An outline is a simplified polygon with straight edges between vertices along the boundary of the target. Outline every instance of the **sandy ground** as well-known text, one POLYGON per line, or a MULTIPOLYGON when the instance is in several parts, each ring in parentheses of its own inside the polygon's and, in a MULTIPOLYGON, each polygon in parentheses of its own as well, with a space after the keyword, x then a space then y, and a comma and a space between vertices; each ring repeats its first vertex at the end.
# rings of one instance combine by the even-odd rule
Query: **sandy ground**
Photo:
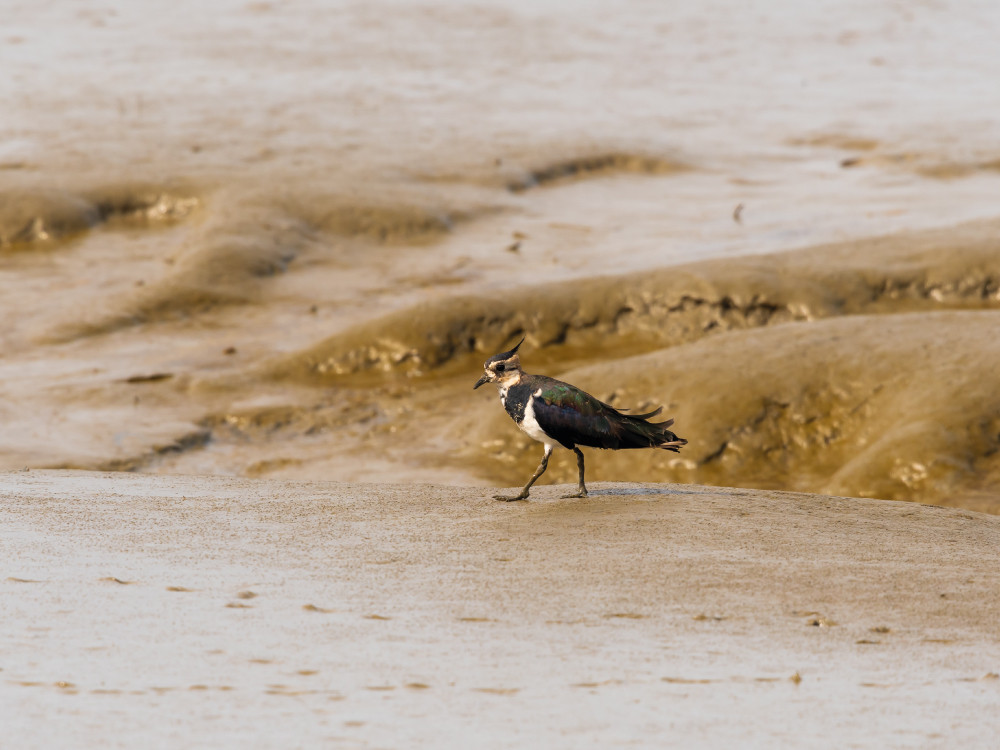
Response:
POLYGON ((994 747, 1000 728, 1000 630, 997 600, 1000 517, 907 503, 681 485, 596 485, 589 500, 559 500, 560 487, 541 487, 528 503, 494 503, 481 489, 23 470, 0 475, 0 514, 4 551, 0 646, 0 699, 6 747, 609 747, 994 747))
MULTIPOLYGON (((416 0, 393 2, 130 0, 7 0, 0 30, 0 458, 0 685, 0 747, 512 747, 701 746, 996 747, 999 728, 998 523, 1000 463, 1000 247, 997 240, 1000 3, 967 1, 702 3, 416 0), (659 465, 648 451, 587 458, 594 498, 562 501, 560 487, 540 486, 528 504, 495 504, 486 485, 523 482, 538 460, 486 390, 470 391, 483 360, 523 334, 528 370, 567 378, 622 406, 662 403, 689 444, 676 465, 659 465), (964 505, 963 509, 780 493, 775 488, 964 505), (755 485, 756 491, 666 482, 755 485)), ((558 455, 544 481, 568 481, 574 465, 558 455)))

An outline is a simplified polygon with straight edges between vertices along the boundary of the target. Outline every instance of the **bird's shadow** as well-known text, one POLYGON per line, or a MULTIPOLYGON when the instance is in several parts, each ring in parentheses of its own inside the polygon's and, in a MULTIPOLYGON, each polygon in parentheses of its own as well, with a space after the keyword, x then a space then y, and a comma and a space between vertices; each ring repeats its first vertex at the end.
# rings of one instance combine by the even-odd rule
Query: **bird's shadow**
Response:
POLYGON ((684 489, 665 487, 640 487, 620 487, 596 489, 592 489, 588 491, 588 497, 609 496, 633 496, 656 495, 702 495, 711 493, 702 490, 684 489))

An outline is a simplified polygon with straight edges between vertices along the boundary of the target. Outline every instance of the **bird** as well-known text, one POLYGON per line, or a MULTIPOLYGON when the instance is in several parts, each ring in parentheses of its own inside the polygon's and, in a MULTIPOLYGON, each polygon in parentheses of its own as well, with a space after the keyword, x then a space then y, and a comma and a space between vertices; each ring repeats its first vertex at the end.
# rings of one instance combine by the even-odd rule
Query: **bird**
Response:
POLYGON ((527 374, 521 367, 518 350, 526 338, 522 337, 521 341, 510 350, 491 356, 484 364, 484 375, 473 385, 474 390, 491 381, 497 386, 501 402, 508 414, 525 434, 544 445, 544 452, 540 464, 520 493, 514 496, 494 495, 495 500, 508 501, 527 500, 531 487, 545 471, 554 446, 558 444, 576 454, 579 473, 578 492, 565 497, 586 497, 588 493, 584 478, 584 456, 579 446, 616 450, 643 448, 657 448, 677 452, 687 441, 668 430, 675 420, 654 423, 647 421, 661 413, 662 407, 643 414, 626 414, 627 409, 620 409, 603 402, 575 386, 547 376, 527 374))

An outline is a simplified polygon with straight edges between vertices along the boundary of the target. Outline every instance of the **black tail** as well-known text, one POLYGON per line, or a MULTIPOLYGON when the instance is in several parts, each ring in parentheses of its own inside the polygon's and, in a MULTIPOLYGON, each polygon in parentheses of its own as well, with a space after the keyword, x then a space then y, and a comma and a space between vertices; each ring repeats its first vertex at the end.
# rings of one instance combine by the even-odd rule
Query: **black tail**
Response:
POLYGON ((673 418, 661 423, 651 423, 645 420, 660 413, 662 406, 654 411, 643 415, 631 415, 621 414, 616 426, 620 449, 656 447, 675 452, 679 452, 680 447, 687 444, 687 440, 679 437, 668 429, 674 422, 673 418))

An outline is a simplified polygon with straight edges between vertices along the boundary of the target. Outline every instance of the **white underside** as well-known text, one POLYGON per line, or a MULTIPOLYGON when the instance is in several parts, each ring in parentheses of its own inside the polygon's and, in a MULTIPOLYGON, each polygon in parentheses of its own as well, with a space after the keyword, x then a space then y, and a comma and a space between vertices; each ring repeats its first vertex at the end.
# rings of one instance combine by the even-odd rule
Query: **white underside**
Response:
POLYGON ((533 405, 535 397, 541 393, 541 389, 529 398, 525 408, 524 418, 518 427, 526 434, 533 439, 543 443, 547 446, 551 446, 553 442, 551 438, 545 434, 535 418, 533 405))

